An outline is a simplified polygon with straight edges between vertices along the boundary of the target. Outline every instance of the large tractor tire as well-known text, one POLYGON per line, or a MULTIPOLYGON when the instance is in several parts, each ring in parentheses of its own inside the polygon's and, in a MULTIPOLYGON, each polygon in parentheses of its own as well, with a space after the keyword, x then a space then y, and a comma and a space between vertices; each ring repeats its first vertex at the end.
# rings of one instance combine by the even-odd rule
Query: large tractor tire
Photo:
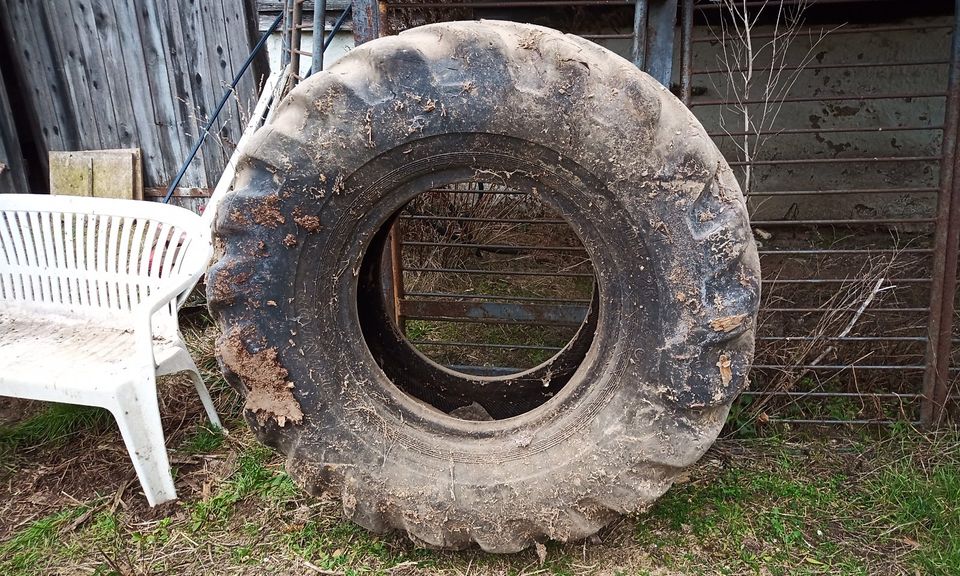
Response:
POLYGON ((511 553, 548 539, 564 541, 590 536, 618 515, 647 507, 707 450, 720 431, 733 398, 744 388, 753 351, 760 276, 744 200, 731 170, 694 116, 666 89, 625 60, 592 43, 545 28, 514 23, 481 21, 429 25, 365 44, 297 87, 244 149, 234 186, 217 212, 216 233, 219 259, 207 277, 210 307, 222 331, 217 352, 228 381, 246 395, 246 418, 260 440, 286 453, 288 471, 308 492, 340 497, 345 516, 373 531, 403 530, 426 546, 461 548, 476 543, 485 550, 511 553), (513 188, 533 191, 567 220, 583 242, 595 269, 597 295, 584 328, 593 338, 576 337, 562 356, 567 373, 558 391, 529 403, 523 375, 476 379, 475 396, 448 374, 418 353, 397 349, 402 339, 378 300, 379 263, 388 225, 411 198, 427 189, 481 177, 513 188), (501 402, 492 421, 472 421, 448 415, 454 406, 491 400, 489 389, 520 407, 501 402))

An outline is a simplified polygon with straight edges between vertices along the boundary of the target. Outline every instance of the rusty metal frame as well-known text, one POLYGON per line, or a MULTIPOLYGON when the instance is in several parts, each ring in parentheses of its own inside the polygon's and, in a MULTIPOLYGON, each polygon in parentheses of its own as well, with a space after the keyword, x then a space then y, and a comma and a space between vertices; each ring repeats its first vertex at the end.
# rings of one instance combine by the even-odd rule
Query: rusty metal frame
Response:
MULTIPOLYGON (((948 383, 951 373, 950 354, 954 340, 952 324, 956 294, 957 246, 960 228, 960 189, 954 181, 955 164, 960 161, 956 148, 957 121, 960 108, 960 40, 955 32, 949 59, 936 58, 913 62, 858 62, 847 64, 811 64, 809 69, 832 69, 906 67, 950 64, 950 77, 946 92, 895 94, 888 93, 823 96, 790 96, 786 102, 806 102, 924 98, 946 98, 946 115, 942 125, 844 128, 828 130, 834 132, 906 131, 911 130, 943 131, 942 147, 940 156, 824 159, 799 159, 750 162, 754 165, 896 162, 938 163, 941 167, 939 187, 868 188, 841 190, 799 190, 754 193, 760 196, 867 194, 901 193, 939 195, 935 218, 906 218, 785 221, 752 221, 755 226, 811 226, 933 225, 934 240, 932 248, 910 250, 912 254, 933 256, 933 267, 929 278, 896 278, 896 284, 930 285, 927 307, 875 308, 872 313, 928 313, 927 336, 847 336, 829 341, 912 342, 925 345, 924 364, 883 363, 838 365, 791 365, 789 369, 828 371, 863 370, 923 374, 922 385, 917 393, 877 392, 827 392, 815 390, 747 392, 747 396, 785 397, 792 400, 854 398, 862 401, 888 399, 901 403, 911 400, 920 404, 913 423, 929 426, 941 423, 948 398, 948 383)), ((694 106, 724 106, 724 99, 690 102, 686 88, 694 75, 708 75, 724 71, 711 68, 695 70, 687 64, 689 46, 684 44, 681 69, 684 100, 694 106)), ((898 25, 871 27, 846 27, 836 30, 842 34, 884 31, 922 31, 945 26, 898 25)), ((837 424, 842 423, 874 424, 883 419, 796 418, 783 420, 799 423, 837 424)), ((819 284, 837 281, 825 278, 803 279, 765 278, 764 284, 819 284)), ((777 312, 811 313, 840 310, 835 308, 766 308, 766 313, 777 312)), ((769 342, 798 341, 813 337, 781 337, 759 336, 758 349, 769 342)), ((825 129, 775 130, 779 134, 822 134, 825 129)), ((753 370, 777 370, 787 367, 756 363, 753 370)), ((960 0, 954 10, 954 31, 960 26, 960 0)), ((743 136, 744 132, 730 133, 711 133, 716 138, 743 136)), ((700 10, 719 10, 717 5, 700 3, 695 7, 700 10)), ((691 38, 691 44, 714 41, 711 37, 691 38)), ((837 250, 816 250, 816 255, 833 255, 837 250)), ((835 4, 850 0, 828 0, 835 4)), ((772 253, 761 249, 761 257, 772 253)))
POLYGON ((942 151, 942 157, 935 237, 935 254, 932 273, 934 280, 931 286, 928 328, 928 343, 923 381, 923 401, 921 409, 921 422, 927 426, 937 426, 943 419, 947 403, 950 357, 953 341, 953 320, 957 287, 957 252, 960 239, 960 182, 955 179, 960 158, 957 148, 957 132, 960 119, 960 32, 960 0, 956 0, 954 28, 949 71, 942 151))
POLYGON ((386 3, 380 0, 353 0, 353 25, 355 44, 359 45, 387 34, 384 27, 386 8, 386 3))

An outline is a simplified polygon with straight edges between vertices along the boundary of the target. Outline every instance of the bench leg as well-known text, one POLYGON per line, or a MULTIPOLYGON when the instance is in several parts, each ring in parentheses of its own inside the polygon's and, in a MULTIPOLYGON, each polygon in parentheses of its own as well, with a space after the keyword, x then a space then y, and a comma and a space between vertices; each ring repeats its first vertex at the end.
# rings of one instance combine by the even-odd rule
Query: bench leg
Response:
POLYGON ((154 506, 177 498, 176 492, 169 465, 156 394, 155 385, 140 387, 141 393, 132 385, 123 388, 118 392, 115 405, 111 411, 117 420, 126 446, 149 504, 154 506))
POLYGON ((205 385, 201 376, 198 368, 189 353, 185 350, 180 350, 169 362, 164 364, 162 374, 170 374, 185 371, 189 372, 191 379, 212 426, 221 430, 226 434, 226 429, 222 426, 208 390, 205 385))
POLYGON ((190 365, 187 369, 193 382, 199 397, 211 423, 216 428, 225 431, 220 421, 208 390, 204 383, 197 367, 192 359, 188 357, 190 365))

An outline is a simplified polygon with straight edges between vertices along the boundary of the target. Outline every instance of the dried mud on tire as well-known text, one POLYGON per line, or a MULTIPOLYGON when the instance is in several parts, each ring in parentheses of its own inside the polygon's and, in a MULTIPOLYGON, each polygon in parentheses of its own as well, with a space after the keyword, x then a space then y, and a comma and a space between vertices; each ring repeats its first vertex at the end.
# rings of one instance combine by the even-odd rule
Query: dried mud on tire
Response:
POLYGON ((401 530, 428 546, 513 552, 548 539, 566 541, 591 535, 620 514, 638 511, 657 499, 681 471, 696 462, 716 438, 733 398, 743 389, 752 356, 760 271, 742 194, 730 169, 697 120, 668 91, 620 57, 585 40, 541 27, 485 20, 430 25, 365 44, 296 88, 279 106, 275 118, 246 145, 233 188, 217 211, 216 228, 219 258, 208 274, 210 308, 222 330, 219 358, 230 383, 255 400, 246 418, 260 440, 286 453, 289 472, 308 492, 337 494, 347 517, 373 531, 401 530), (384 226, 417 192, 482 175, 512 187, 535 191, 570 223, 590 255, 599 288, 595 336, 575 371, 550 400, 517 416, 484 422, 458 420, 429 405, 430 384, 397 372, 388 377, 366 340, 384 336, 371 322, 361 287, 377 280, 376 257, 365 257, 384 243, 384 226))

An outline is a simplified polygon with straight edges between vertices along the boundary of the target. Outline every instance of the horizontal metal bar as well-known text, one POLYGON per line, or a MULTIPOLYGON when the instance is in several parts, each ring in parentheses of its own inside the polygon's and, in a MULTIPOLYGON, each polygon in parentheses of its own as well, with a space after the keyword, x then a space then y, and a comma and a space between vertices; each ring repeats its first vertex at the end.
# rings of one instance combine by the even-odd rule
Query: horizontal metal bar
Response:
MULTIPOLYGON (((874 279, 860 278, 824 278, 802 279, 787 279, 779 278, 767 279, 765 278, 761 280, 762 284, 833 284, 874 282, 874 279)), ((887 278, 888 282, 895 284, 918 284, 931 282, 931 278, 887 278)))
MULTIPOLYGON (((767 226, 780 225, 822 224, 837 225, 870 224, 908 223, 927 223, 934 222, 934 219, 914 219, 905 218, 901 219, 859 219, 837 220, 774 220, 754 221, 755 226, 762 222, 767 226)), ((432 216, 401 216, 401 220, 415 220, 419 221, 428 220, 503 223, 530 224, 548 224, 552 225, 567 224, 564 220, 507 219, 468 217, 432 216)))
POLYGON ((846 341, 853 342, 880 342, 884 341, 905 342, 926 342, 927 338, 924 336, 847 336, 840 337, 819 336, 756 336, 757 341, 821 341, 842 342, 846 341))
POLYGON ((419 292, 411 291, 403 293, 407 297, 424 297, 443 298, 466 299, 505 300, 523 302, 575 303, 590 303, 590 299, 576 299, 533 297, 502 295, 437 292, 419 292))
POLYGON ((755 191, 750 193, 750 197, 759 196, 782 196, 805 195, 831 195, 862 194, 866 195, 894 193, 899 194, 908 194, 939 193, 939 188, 931 187, 906 187, 904 188, 878 188, 856 189, 833 189, 811 190, 761 191, 755 191))
POLYGON ((451 216, 415 215, 401 215, 400 220, 428 220, 451 221, 478 222, 494 223, 513 224, 533 224, 556 225, 569 225, 564 219, 533 219, 511 218, 497 218, 475 217, 451 216))
MULTIPOLYGON (((910 62, 897 61, 885 62, 828 63, 810 63, 779 66, 775 68, 767 67, 756 67, 751 70, 754 72, 762 72, 788 70, 846 69, 885 67, 906 67, 936 65, 948 65, 950 60, 940 59, 935 60, 925 60, 910 62)), ((733 72, 747 72, 747 68, 718 69, 691 70, 691 75, 726 74, 733 72)))
POLYGON ((809 397, 812 398, 830 398, 834 397, 851 398, 883 398, 912 399, 921 398, 923 395, 916 393, 905 393, 903 394, 891 392, 880 393, 864 392, 814 392, 792 391, 748 391, 741 392, 742 395, 753 396, 783 396, 801 398, 809 397))
POLYGON ((621 34, 584 34, 578 35, 584 39, 593 40, 618 39, 633 39, 633 33, 625 33, 621 34))
POLYGON ((750 223, 755 226, 764 226, 771 227, 775 226, 816 225, 848 226, 859 225, 900 224, 911 224, 932 223, 936 220, 932 218, 904 218, 900 219, 883 218, 881 219, 857 219, 835 220, 817 220, 813 219, 807 220, 755 220, 750 223))
MULTIPOLYGON (((909 194, 938 193, 940 188, 932 187, 902 187, 898 188, 868 188, 846 189, 796 190, 770 191, 752 191, 750 196, 776 196, 807 195, 876 194, 909 194)), ((492 222, 549 224, 554 225, 567 223, 561 219, 510 219, 480 218, 460 216, 425 215, 402 215, 401 220, 436 220, 492 222)), ((475 193, 473 192, 459 191, 458 193, 475 193)), ((505 194, 508 192, 498 192, 495 194, 505 194)), ((524 194, 519 191, 515 194, 524 194)), ((484 194, 488 192, 475 192, 484 194)), ((439 190, 435 192, 447 192, 439 190)))
POLYGON ((798 364, 782 365, 760 364, 751 366, 752 369, 788 371, 800 369, 805 370, 834 370, 838 371, 855 370, 877 370, 886 371, 891 370, 914 371, 922 371, 926 367, 922 365, 819 365, 804 365, 798 364))
MULTIPOLYGON (((952 29, 953 25, 927 24, 920 24, 918 25, 901 25, 866 27, 845 26, 831 29, 829 31, 830 36, 841 34, 883 33, 888 32, 930 30, 947 30, 952 29)), ((807 35, 825 33, 828 31, 823 29, 806 28, 798 31, 798 35, 807 35)), ((698 43, 709 42, 720 42, 716 36, 700 36, 692 39, 692 42, 698 43)), ((750 33, 751 40, 764 39, 771 39, 774 37, 773 33, 750 33)), ((782 35, 782 31, 778 34, 782 35)))
POLYGON ((943 130, 943 125, 930 125, 926 126, 902 126, 880 127, 850 127, 814 128, 776 129, 749 131, 730 131, 708 132, 708 136, 715 137, 729 136, 734 137, 738 136, 785 135, 819 134, 832 133, 877 133, 907 131, 926 131, 943 130))
MULTIPOLYGON (((778 0, 777 5, 781 7, 796 5, 809 7, 811 5, 840 4, 854 4, 855 2, 851 0, 778 0)), ((737 2, 736 6, 745 8, 759 8, 761 10, 771 4, 769 0, 756 0, 748 2, 748 1, 737 2)), ((696 4, 694 9, 703 11, 714 10, 721 10, 727 7, 726 3, 714 2, 696 4)), ((884 0, 870 0, 871 3, 879 3, 884 0)), ((885 0, 892 3, 900 0, 885 0)), ((867 3, 862 0, 861 3, 867 3)))
POLYGON ((400 4, 389 2, 385 5, 390 9, 404 9, 425 8, 444 9, 467 8, 506 8, 545 7, 608 6, 633 6, 633 0, 519 0, 499 1, 463 0, 459 2, 412 2, 400 4))
POLYGON ((463 302, 414 300, 404 299, 399 302, 400 316, 409 319, 413 319, 512 324, 543 324, 579 326, 586 316, 587 307, 581 306, 542 304, 518 304, 491 302, 463 302))
POLYGON ((403 272, 423 272, 428 273, 461 274, 496 275, 515 276, 533 276, 556 277, 577 277, 592 278, 595 276, 591 273, 553 272, 510 270, 494 270, 472 269, 438 268, 412 267, 403 269, 403 272))
POLYGON ((873 163, 898 162, 940 162, 941 156, 905 156, 903 157, 868 157, 846 158, 813 158, 769 160, 733 161, 728 163, 731 167, 751 165, 754 166, 769 165, 773 166, 788 165, 823 164, 873 163))
POLYGON ((773 250, 758 250, 759 255, 813 255, 868 254, 929 254, 933 252, 933 249, 925 248, 905 248, 903 249, 795 249, 773 250))
POLYGON ((519 350, 533 350, 560 351, 563 347, 513 344, 497 344, 478 342, 435 341, 421 340, 411 340, 412 344, 420 346, 461 347, 468 347, 498 349, 519 350))
MULTIPOLYGON (((857 312, 860 308, 851 307, 837 308, 833 307, 823 308, 805 308, 799 307, 789 308, 785 307, 781 308, 771 308, 761 308, 761 313, 798 313, 821 312, 857 312)), ((925 313, 929 312, 929 307, 899 308, 875 308, 872 307, 865 309, 865 312, 900 313, 925 313)))
POLYGON ((403 241, 400 245, 409 246, 425 246, 444 247, 464 249, 508 250, 529 251, 553 251, 576 252, 586 252, 585 248, 581 247, 551 246, 518 245, 500 244, 482 244, 439 242, 416 241, 403 241))
POLYGON ((522 195, 529 196, 532 194, 526 191, 509 189, 499 190, 486 189, 482 190, 477 189, 471 190, 467 190, 451 188, 444 188, 434 188, 426 190, 425 193, 461 194, 469 194, 490 196, 503 195, 522 195))
MULTIPOLYGON (((534 297, 505 295, 461 293, 441 292, 422 292, 412 291, 403 293, 406 297, 429 298, 464 299, 496 300, 524 302, 563 303, 577 303, 590 304, 588 299, 534 297)), ((796 313, 819 312, 855 312, 860 308, 768 308, 764 307, 759 310, 763 313, 796 313)), ((929 313, 929 308, 913 308, 869 308, 864 312, 881 313, 929 313)))
MULTIPOLYGON (((947 94, 943 92, 919 92, 917 93, 896 93, 818 96, 801 96, 776 98, 776 104, 787 103, 846 101, 879 100, 934 98, 944 98, 947 94)), ((740 101, 720 99, 721 100, 709 100, 691 101, 690 107, 718 106, 735 104, 739 105, 762 104, 768 101, 763 99, 749 99, 740 101)))
POLYGON ((523 371, 523 369, 511 367, 494 367, 467 365, 445 365, 444 367, 454 371, 478 375, 488 375, 493 376, 508 375, 523 371))

